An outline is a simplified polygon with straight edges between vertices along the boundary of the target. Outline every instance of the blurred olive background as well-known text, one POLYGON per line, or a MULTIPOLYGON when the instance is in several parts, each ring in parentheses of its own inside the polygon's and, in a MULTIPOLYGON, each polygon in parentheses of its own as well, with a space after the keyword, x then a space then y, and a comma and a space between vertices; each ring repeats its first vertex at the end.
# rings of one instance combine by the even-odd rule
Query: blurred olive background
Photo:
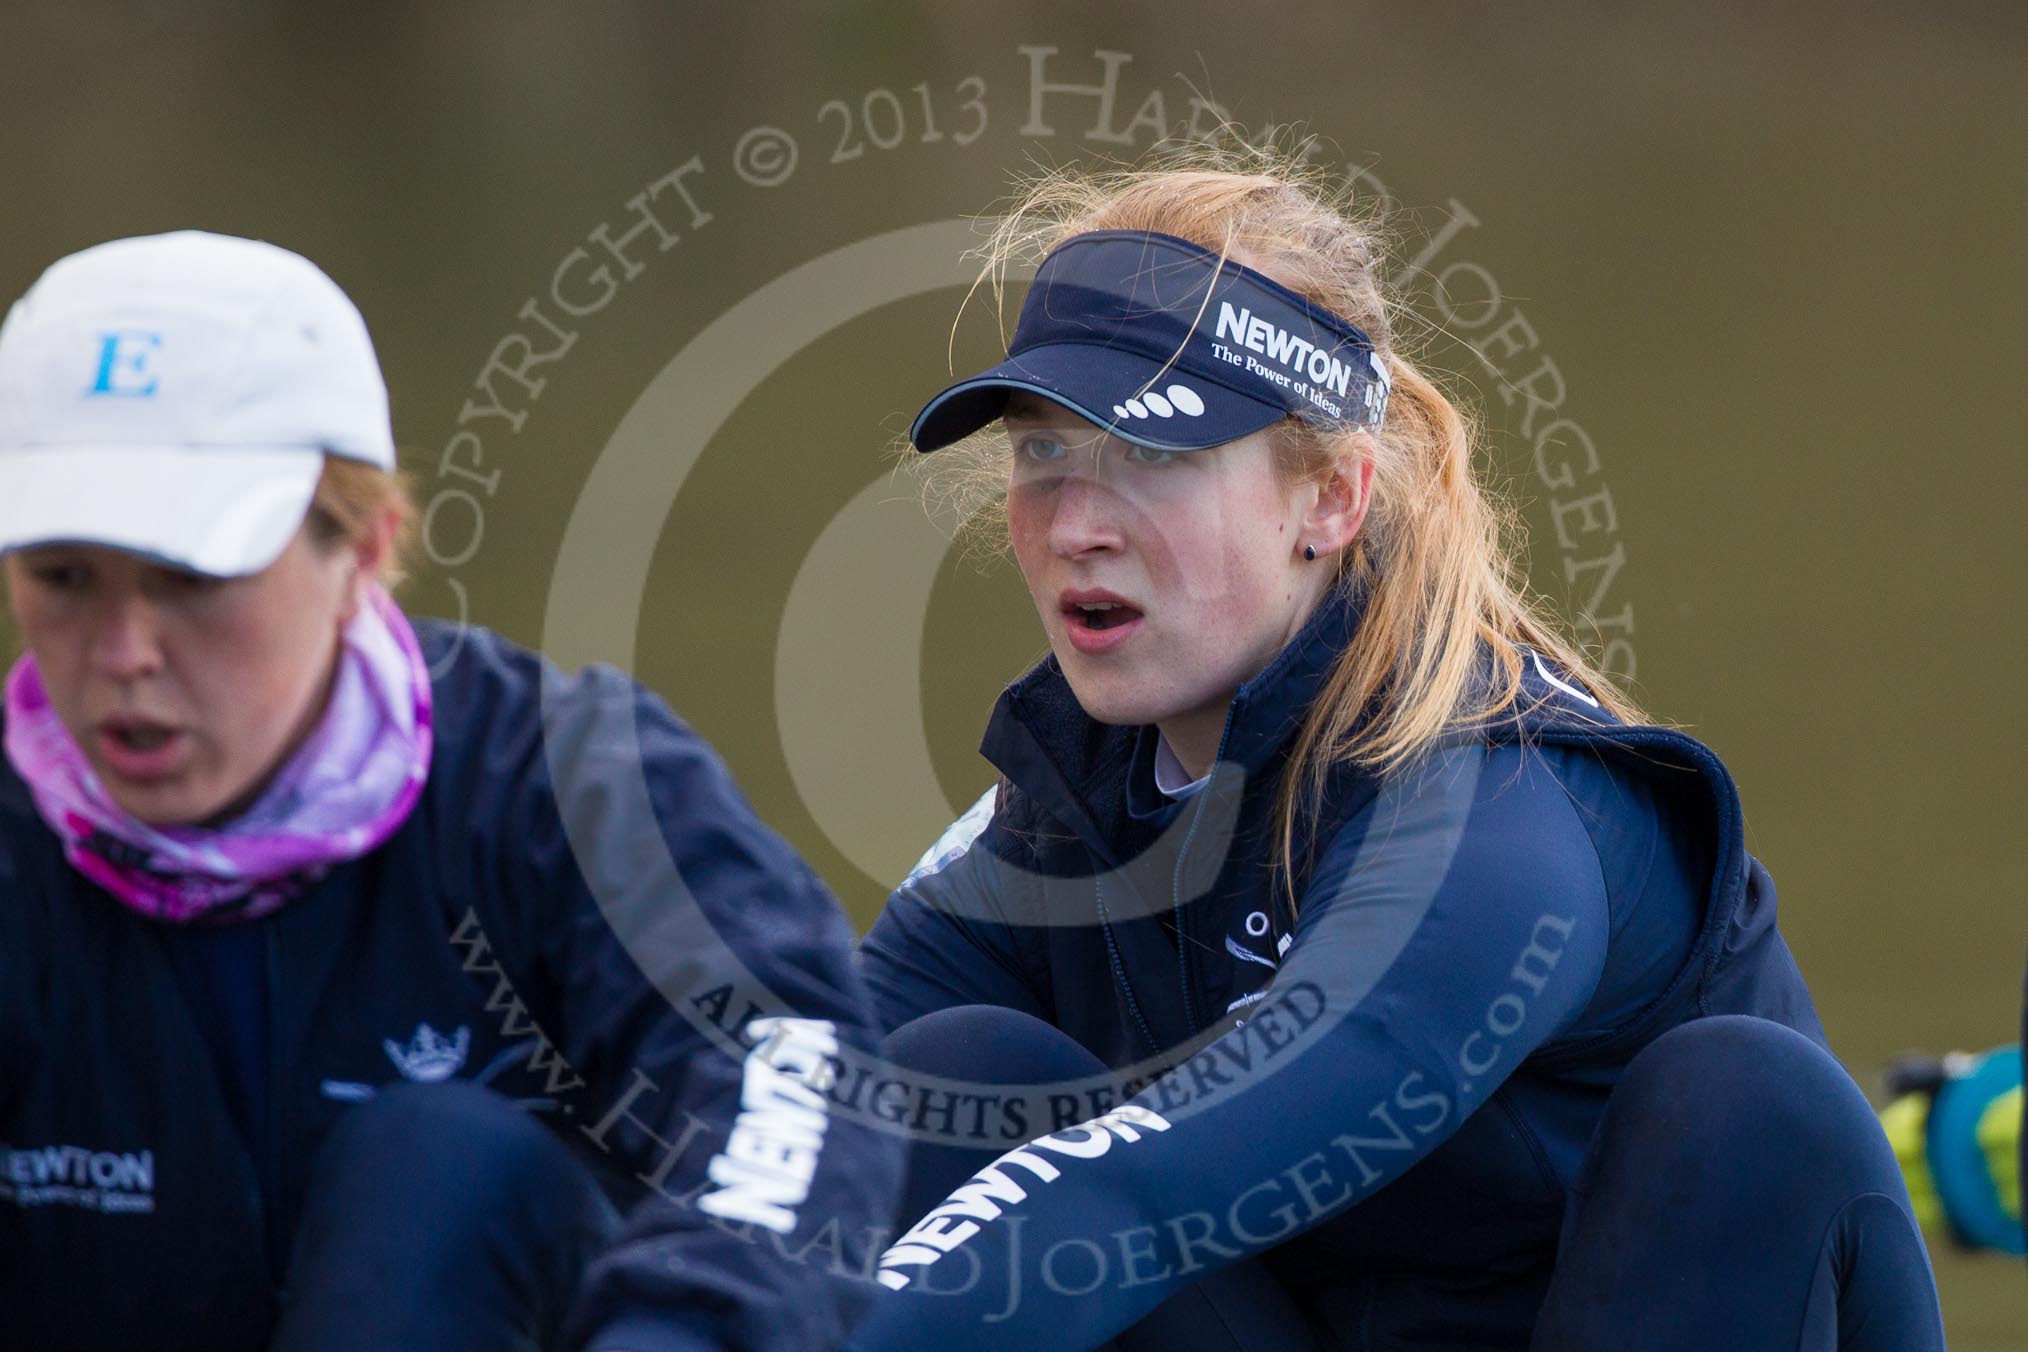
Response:
MULTIPOLYGON (((583 591, 551 601, 550 579, 581 487, 635 398, 712 322, 789 270, 884 232, 985 211, 1026 165, 1135 155, 1210 99, 1249 129, 1292 122, 1324 138, 1319 162, 1363 171, 1404 208, 1405 256, 1440 242, 1409 298, 1432 331, 1426 355, 1486 417, 1490 468, 1524 503, 1537 584, 1575 614, 1652 709, 1712 743, 1741 782, 1753 847, 1780 880, 1784 923, 1840 1053, 1864 1082, 1900 1048, 1992 1045, 2018 1034, 2024 949, 2021 679, 2023 440, 2024 29, 2010 6, 1446 6, 946 4, 325 6, 11 0, 0 16, 0 294, 17 296, 53 258, 105 238, 192 226, 275 239, 320 261, 356 298, 374 330, 438 556, 403 593, 412 610, 471 618, 538 645, 555 603, 634 635, 634 669, 719 746, 757 805, 831 881, 863 928, 898 872, 992 777, 974 747, 996 690, 1042 651, 1018 578, 948 557, 926 590, 861 566, 840 633, 921 616, 921 662, 841 648, 837 673, 800 671, 790 693, 840 734, 784 745, 776 658, 791 588, 826 525, 888 470, 887 447, 951 369, 988 360, 997 342, 989 303, 951 332, 963 288, 897 294, 845 323, 756 347, 758 387, 721 426, 666 429, 703 447, 672 500, 581 531, 654 535, 640 614, 583 591), (1513 381, 1549 357, 1598 466, 1562 487, 1539 476, 1521 403, 1470 349, 1519 313, 1535 345, 1495 363, 1513 381), (874 712, 920 719, 935 768, 928 810, 851 736, 874 712), (666 231, 625 242, 603 307, 572 319, 554 299, 597 300, 598 227, 621 241, 644 191, 666 231), (548 353, 558 340, 521 311, 527 302, 574 336, 567 354, 513 377, 475 384, 511 332, 548 353), (798 769, 824 762, 863 786, 850 821, 798 792, 798 769), (767 134, 740 142, 762 125, 795 139, 794 165, 764 155, 767 134), (1109 111, 1096 95, 1042 90, 1030 46, 1049 83, 1114 86, 1109 111), (1624 559, 1596 607, 1590 594, 1616 548, 1624 559), (1451 267, 1447 311, 1427 275, 1451 267)), ((1998 1350, 2028 1343, 2028 1298, 2018 1266, 1937 1254, 1955 1347, 1998 1350)), ((923 522, 900 482, 890 493, 897 537, 923 522)))

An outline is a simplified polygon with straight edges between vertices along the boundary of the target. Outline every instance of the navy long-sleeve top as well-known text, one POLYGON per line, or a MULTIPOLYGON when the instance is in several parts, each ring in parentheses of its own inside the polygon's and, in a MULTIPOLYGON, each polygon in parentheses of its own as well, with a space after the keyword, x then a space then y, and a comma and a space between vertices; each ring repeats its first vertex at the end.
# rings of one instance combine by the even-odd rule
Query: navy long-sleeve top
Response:
POLYGON ((626 1227, 585 1276, 564 1338, 588 1352, 837 1346, 865 1301, 864 1259, 878 1250, 898 1189, 901 1145, 874 1124, 807 1106, 832 1075, 819 1050, 869 1051, 877 1038, 844 916, 820 881, 753 814, 712 749, 652 694, 608 667, 568 675, 487 631, 418 620, 418 639, 435 668, 436 754, 415 812, 380 848, 337 867, 273 915, 215 930, 173 930, 118 904, 71 867, 12 766, 0 760, 0 1347, 267 1347, 291 1235, 309 1203, 319 1145, 358 1102, 388 1085, 455 1078, 477 1081, 537 1112, 628 1206, 626 1227))
POLYGON ((1552 1261, 1565 1195, 1620 1067, 1663 1030, 1702 1012, 1760 1012, 1822 1037, 1800 977, 1772 925, 1772 883, 1740 847, 1737 798, 1714 756, 1680 733, 1620 727, 1584 692, 1530 653, 1521 711, 1510 728, 1452 740, 1408 773, 1333 779, 1291 921, 1268 843, 1274 778, 1303 709, 1357 622, 1357 599, 1337 598, 1235 702, 1211 786, 1179 803, 1156 788, 1152 731, 1102 728, 1082 716, 1052 662, 1007 691, 987 740, 1006 781, 947 836, 897 892, 861 948, 861 963, 888 1028, 949 1004, 988 1003, 1027 1011, 1069 1032, 1139 1091, 1095 1122, 1068 1123, 1004 1157, 900 1237, 882 1260, 883 1297, 852 1346, 1087 1347, 1119 1331, 1206 1271, 1264 1253, 1318 1325, 1368 1348, 1523 1346, 1552 1261))

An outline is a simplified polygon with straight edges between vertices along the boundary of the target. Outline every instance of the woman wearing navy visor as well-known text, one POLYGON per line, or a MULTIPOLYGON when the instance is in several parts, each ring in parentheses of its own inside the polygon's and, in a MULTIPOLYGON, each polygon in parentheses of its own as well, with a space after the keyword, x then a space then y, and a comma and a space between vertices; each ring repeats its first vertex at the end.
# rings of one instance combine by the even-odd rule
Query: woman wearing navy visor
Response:
POLYGON ((899 1147, 827 1112, 814 1087, 834 1050, 873 1044, 869 1001, 851 966, 849 930, 826 890, 753 816, 710 751, 652 696, 609 668, 566 675, 487 632, 407 618, 388 595, 410 506, 395 464, 386 393, 363 320, 343 293, 309 261, 269 244, 192 232, 112 242, 59 261, 13 309, 0 333, 0 544, 11 611, 28 649, 6 678, 0 793, 0 1346, 43 1349, 784 1349, 836 1346, 865 1301, 863 1274, 899 1186, 899 1147))
POLYGON ((1284 173, 1191 166, 1096 177, 1050 175, 1004 223, 991 269, 1042 256, 1004 363, 933 398, 912 427, 914 445, 961 480, 989 479, 1052 653, 1000 697, 982 748, 1003 776, 898 889, 859 951, 897 1063, 989 1102, 989 1112, 915 1146, 900 1235, 880 1260, 881 1297, 854 1348, 1152 1348, 1925 1349, 1943 1346, 1933 1278, 1894 1160, 1863 1097, 1828 1052, 1802 978, 1775 927, 1772 880, 1743 850, 1739 797, 1710 750, 1646 719, 1522 591, 1510 525, 1475 482, 1469 422, 1393 347, 1375 239, 1333 201, 1284 173), (990 1112, 1000 1091, 1028 1106, 990 1112))

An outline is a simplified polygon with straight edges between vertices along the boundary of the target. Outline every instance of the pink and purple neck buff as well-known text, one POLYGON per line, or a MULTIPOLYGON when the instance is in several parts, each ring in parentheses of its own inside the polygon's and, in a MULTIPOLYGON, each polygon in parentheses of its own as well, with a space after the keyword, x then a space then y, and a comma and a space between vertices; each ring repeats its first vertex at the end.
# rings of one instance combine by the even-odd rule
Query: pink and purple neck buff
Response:
POLYGON ((361 856, 381 845, 410 816, 427 777, 432 755, 432 693, 427 667, 411 626, 392 600, 377 586, 344 631, 326 710, 320 721, 244 812, 214 828, 149 826, 117 807, 52 707, 32 653, 16 663, 5 684, 5 753, 25 782, 44 821, 59 835, 72 866, 127 907, 153 919, 170 924, 221 923, 261 918, 300 894, 336 865, 361 856))

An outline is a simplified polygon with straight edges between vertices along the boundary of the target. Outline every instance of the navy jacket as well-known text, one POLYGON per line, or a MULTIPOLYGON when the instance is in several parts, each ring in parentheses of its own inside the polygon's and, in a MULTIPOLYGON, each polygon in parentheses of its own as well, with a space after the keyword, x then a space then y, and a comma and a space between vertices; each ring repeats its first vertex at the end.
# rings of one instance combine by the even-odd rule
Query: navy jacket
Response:
POLYGON ((594 1350, 836 1347, 861 1306, 898 1186, 899 1145, 848 1119, 827 1124, 805 1198, 777 1188, 778 1208, 725 1206, 739 1171, 721 1158, 741 1105, 757 1017, 823 1020, 843 1048, 873 1045, 868 998, 850 963, 851 931, 827 890, 750 811, 714 754, 659 701, 610 668, 569 676, 490 634, 419 622, 418 635, 435 668, 436 758, 415 813, 383 847, 334 871, 269 918, 211 929, 169 929, 122 907, 70 869, 11 766, 0 761, 0 1347, 262 1349, 314 1150, 336 1121, 378 1085, 459 1075, 528 1103, 633 1207, 621 1243, 586 1277, 571 1345, 594 1350))
POLYGON ((1680 1022, 1713 1013, 1756 1013, 1824 1038, 1795 964, 1775 928, 1772 880, 1744 851, 1739 798, 1713 753, 1675 730, 1625 727, 1531 652, 1520 710, 1495 728, 1450 740, 1413 770, 1383 778, 1345 768, 1332 777, 1292 919, 1274 870, 1270 823, 1277 776, 1301 718, 1358 621, 1358 599, 1334 595, 1269 669, 1237 692, 1210 787, 1178 803, 1155 789, 1150 730, 1102 727, 1083 715, 1052 659, 1004 692, 983 748, 1005 778, 898 889, 860 953, 887 1027, 951 1004, 988 1003, 1024 1010, 1068 1032, 1140 1092, 1123 1108, 1102 1088, 1064 1095, 1055 1133, 987 1171, 890 1248, 881 1268, 887 1285, 853 1347, 1089 1348, 1203 1273, 1261 1253, 1332 1346, 1369 1349, 1525 1347, 1545 1287, 1569 1185, 1618 1073, 1644 1045, 1680 1022), (1112 1108, 1098 1127, 1072 1124, 1112 1108))

